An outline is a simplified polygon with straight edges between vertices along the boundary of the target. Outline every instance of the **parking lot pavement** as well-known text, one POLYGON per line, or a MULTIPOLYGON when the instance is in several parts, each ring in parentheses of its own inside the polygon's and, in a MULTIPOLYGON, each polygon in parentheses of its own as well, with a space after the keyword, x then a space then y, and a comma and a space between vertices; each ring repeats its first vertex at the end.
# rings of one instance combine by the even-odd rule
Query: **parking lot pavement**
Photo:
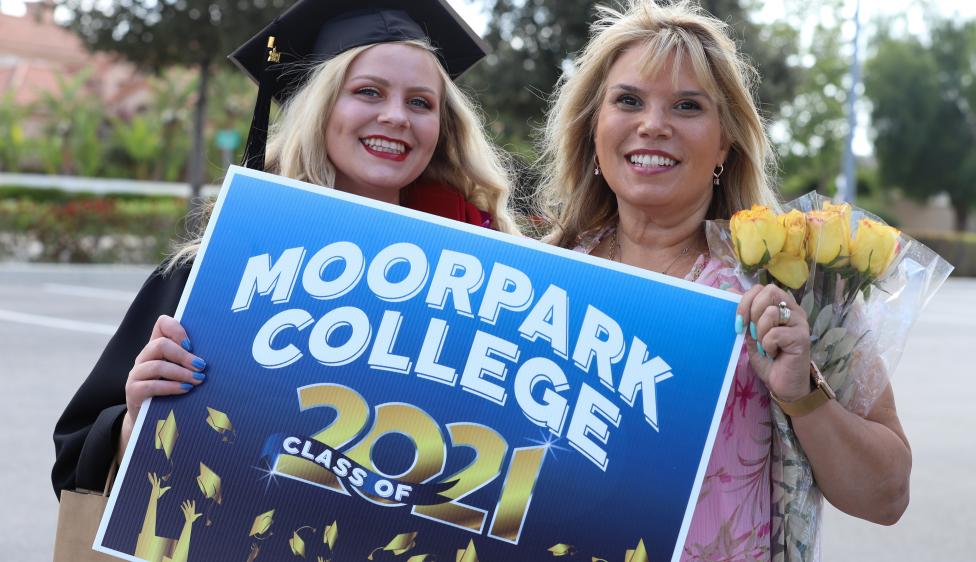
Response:
POLYGON ((913 451, 910 506, 900 522, 893 527, 882 527, 846 516, 828 506, 825 510, 823 561, 828 562, 881 561, 892 562, 950 561, 957 562, 972 560, 976 548, 976 534, 972 523, 976 518, 976 440, 973 432, 976 422, 976 365, 973 352, 976 348, 976 279, 950 279, 935 297, 914 327, 892 382, 900 419, 913 451))
POLYGON ((59 415, 94 363, 150 269, 125 267, 31 266, 0 264, 0 379, 5 387, 4 407, 0 411, 0 451, 0 498, 5 508, 0 511, 0 559, 27 562, 51 560, 58 505, 48 477, 54 454, 51 433, 59 415))
MULTIPOLYGON (((0 410, 0 476, 0 559, 22 562, 50 561, 58 506, 48 477, 54 454, 50 435, 57 418, 95 361, 151 268, 139 267, 0 264, 0 378, 5 386, 5 407, 0 410)), ((846 516, 827 506, 822 559, 826 562, 969 560, 976 549, 976 533, 972 533, 972 521, 976 519, 976 449, 971 428, 976 427, 976 368, 968 350, 976 348, 976 280, 950 280, 937 296, 916 326, 893 380, 900 416, 913 448, 912 502, 902 521, 893 527, 880 527, 846 516)))

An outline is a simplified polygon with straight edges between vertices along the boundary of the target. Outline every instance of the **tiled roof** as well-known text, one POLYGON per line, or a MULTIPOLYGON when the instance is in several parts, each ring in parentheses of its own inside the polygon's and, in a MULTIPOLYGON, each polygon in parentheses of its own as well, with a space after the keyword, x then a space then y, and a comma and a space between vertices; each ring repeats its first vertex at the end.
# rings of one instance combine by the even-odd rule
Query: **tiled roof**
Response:
POLYGON ((126 101, 130 97, 145 98, 148 87, 145 80, 130 64, 103 53, 92 54, 86 50, 81 40, 72 32, 57 25, 51 18, 51 8, 33 4, 25 17, 0 14, 0 97, 12 92, 18 104, 29 104, 37 100, 46 92, 57 93, 60 79, 69 78, 86 68, 91 68, 93 72, 87 86, 91 93, 117 112, 130 110, 132 105, 126 101))
POLYGON ((90 56, 85 50, 79 38, 69 31, 48 20, 39 21, 30 14, 22 17, 0 14, 0 53, 24 59, 41 59, 70 64, 80 64, 85 62, 90 56))

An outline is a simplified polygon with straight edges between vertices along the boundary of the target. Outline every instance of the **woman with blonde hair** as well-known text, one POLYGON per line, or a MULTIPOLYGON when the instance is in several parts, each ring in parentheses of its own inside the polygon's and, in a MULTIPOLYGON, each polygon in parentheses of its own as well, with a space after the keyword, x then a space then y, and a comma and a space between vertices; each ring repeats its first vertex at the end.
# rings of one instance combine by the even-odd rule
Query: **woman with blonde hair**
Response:
MULTIPOLYGON (((542 146, 544 174, 539 193, 554 224, 548 239, 553 244, 710 286, 743 292, 731 271, 709 256, 703 225, 706 219, 728 219, 735 212, 759 203, 777 209, 777 195, 771 185, 772 156, 764 125, 751 96, 756 74, 737 51, 725 24, 685 1, 661 7, 650 0, 632 0, 623 13, 602 7, 589 41, 554 95, 542 146)), ((748 332, 684 547, 682 560, 809 560, 819 558, 816 528, 811 536, 791 537, 784 517, 818 519, 818 506, 808 506, 812 511, 785 514, 777 510, 788 491, 776 486, 783 467, 776 454, 770 411, 771 399, 782 405, 810 461, 817 485, 829 501, 844 512, 883 524, 895 523, 907 507, 911 452, 895 410, 893 395, 889 385, 864 419, 844 409, 820 383, 810 359, 810 335, 805 313, 788 293, 771 284, 744 291, 734 329, 748 332)))
MULTIPOLYGON (((516 232, 506 208, 509 189, 508 173, 497 150, 487 140, 477 113, 453 80, 486 54, 478 38, 443 0, 371 2, 368 10, 354 0, 331 1, 301 0, 231 56, 233 60, 260 83, 259 99, 245 158, 250 167, 265 169, 265 127, 272 97, 284 104, 279 121, 272 129, 267 148, 267 171, 299 180, 505 232, 516 232)), ((102 356, 59 420, 54 435, 57 456, 52 476, 54 489, 103 489, 111 465, 124 453, 142 402, 148 397, 185 394, 206 380, 206 361, 193 354, 190 339, 174 314, 200 243, 199 237, 180 248, 146 282, 102 356)))
MULTIPOLYGON (((506 208, 509 191, 508 173, 498 149, 484 136, 481 122, 471 102, 440 65, 434 65, 444 89, 436 145, 418 179, 398 190, 393 190, 376 198, 404 204, 422 199, 424 189, 434 183, 453 187, 468 202, 483 210, 490 210, 491 220, 487 226, 506 232, 516 232, 514 223, 506 208)), ((334 185, 341 190, 345 190, 341 162, 337 166, 330 157, 330 147, 337 151, 335 158, 341 159, 345 153, 342 146, 334 142, 328 124, 334 113, 342 114, 342 82, 350 67, 366 51, 399 46, 436 53, 428 41, 408 40, 379 45, 364 45, 347 50, 313 71, 305 87, 286 104, 277 123, 272 129, 268 144, 267 168, 273 173, 319 185, 334 185)), ((400 67, 403 59, 394 54, 387 59, 400 67)), ((363 173, 381 173, 376 167, 366 167, 363 173)))

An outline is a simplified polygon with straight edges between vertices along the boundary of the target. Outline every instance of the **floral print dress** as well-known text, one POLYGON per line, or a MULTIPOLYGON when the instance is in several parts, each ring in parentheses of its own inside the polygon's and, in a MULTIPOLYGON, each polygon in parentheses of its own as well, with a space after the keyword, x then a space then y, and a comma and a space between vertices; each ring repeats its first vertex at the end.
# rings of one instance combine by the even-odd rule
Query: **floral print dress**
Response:
MULTIPOLYGON (((770 561, 772 432, 769 392, 751 368, 746 351, 743 346, 735 373, 682 554, 681 562, 701 562, 770 561)), ((741 293, 742 289, 731 269, 703 253, 684 279, 709 286, 741 293)), ((582 238, 575 251, 590 253, 611 230, 605 229, 592 236, 582 238)))

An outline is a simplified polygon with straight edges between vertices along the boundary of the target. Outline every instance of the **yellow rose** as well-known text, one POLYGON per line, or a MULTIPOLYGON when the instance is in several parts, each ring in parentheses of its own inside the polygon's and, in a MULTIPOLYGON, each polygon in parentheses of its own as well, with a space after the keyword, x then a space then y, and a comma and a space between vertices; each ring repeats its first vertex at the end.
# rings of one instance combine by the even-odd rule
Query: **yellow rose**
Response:
POLYGON ((785 242, 786 233, 780 221, 770 209, 764 206, 754 205, 751 209, 739 211, 733 215, 730 221, 731 233, 737 257, 744 267, 752 267, 763 263, 764 258, 769 259, 773 257, 781 251, 785 242))
POLYGON ((809 268, 805 257, 799 258, 781 253, 770 260, 766 268, 774 277, 788 287, 795 289, 802 287, 807 281, 809 277, 809 268))
POLYGON ((857 236, 851 242, 851 263, 855 269, 872 277, 877 277, 887 269, 896 254, 900 234, 899 230, 867 218, 863 218, 858 222, 857 236))
POLYGON ((826 202, 823 209, 807 212, 807 255, 817 263, 837 267, 848 264, 846 259, 849 255, 851 209, 849 205, 845 204, 836 205, 826 202))
POLYGON ((807 281, 809 274, 806 252, 806 239, 807 231, 806 216, 801 212, 795 209, 778 217, 786 235, 782 251, 771 259, 766 268, 774 277, 785 285, 793 289, 798 289, 807 281))
POLYGON ((801 258, 806 258, 806 237, 807 231, 806 216, 800 211, 795 209, 787 213, 778 217, 784 229, 786 236, 783 248, 782 253, 801 258))

